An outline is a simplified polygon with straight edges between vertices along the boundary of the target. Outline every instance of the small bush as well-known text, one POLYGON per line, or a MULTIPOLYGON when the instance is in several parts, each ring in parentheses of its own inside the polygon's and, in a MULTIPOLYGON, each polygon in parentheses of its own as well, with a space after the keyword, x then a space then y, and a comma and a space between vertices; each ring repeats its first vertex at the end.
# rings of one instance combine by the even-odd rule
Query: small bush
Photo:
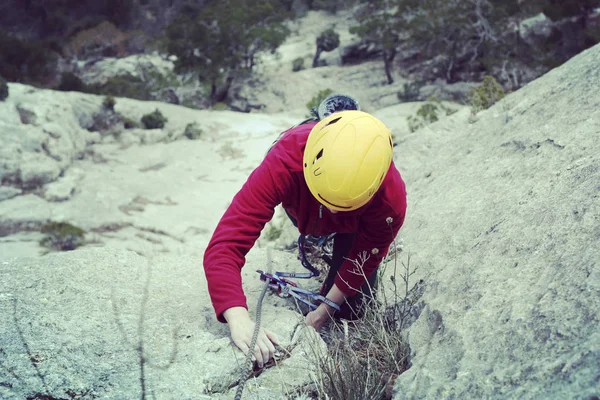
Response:
POLYGON ((274 226, 276 225, 271 222, 267 227, 265 231, 264 238, 267 241, 274 241, 278 239, 282 235, 283 231, 282 227, 274 226))
POLYGON ((469 105, 471 106, 472 113, 475 114, 480 111, 487 109, 500 100, 506 95, 501 85, 491 76, 486 76, 481 86, 471 91, 467 96, 469 105))
POLYGON ((114 97, 109 95, 104 98, 102 105, 106 110, 114 111, 114 107, 116 103, 116 101, 114 97))
POLYGON ((301 70, 305 69, 304 64, 304 58, 300 57, 299 57, 294 60, 293 61, 292 66, 292 70, 293 72, 297 72, 301 70))
POLYGON ((117 97, 125 97, 140 100, 152 100, 153 98, 152 91, 148 84, 140 79, 140 78, 128 75, 121 75, 119 76, 111 77, 103 84, 90 85, 87 92, 102 95, 109 95, 117 97))
POLYGON ((39 85, 48 80, 50 76, 54 74, 57 68, 58 57, 54 47, 54 41, 50 40, 21 39, 7 32, 0 28, 0 74, 8 80, 12 82, 19 82, 39 85))
POLYGON ((220 102, 216 102, 212 107, 213 110, 218 111, 224 111, 229 109, 228 105, 226 103, 220 102))
POLYGON ((344 8, 344 2, 341 0, 312 0, 310 3, 310 8, 314 10, 323 10, 336 15, 337 10, 344 8))
POLYGON ((127 129, 134 129, 142 127, 140 126, 142 125, 138 122, 128 117, 124 116, 121 114, 119 114, 120 117, 124 125, 124 128, 127 129))
POLYGON ((306 106, 310 112, 313 108, 317 108, 323 100, 324 100, 333 93, 333 90, 329 89, 326 89, 319 91, 318 94, 313 97, 306 105, 306 106))
POLYGON ((61 79, 59 84, 56 89, 60 91, 70 91, 85 92, 89 92, 89 89, 78 76, 70 72, 66 72, 61 75, 61 79))
POLYGON ((187 125, 185 129, 184 136, 191 140, 195 140, 200 138, 203 133, 202 129, 199 128, 198 124, 194 122, 187 125))
POLYGON ((339 35, 333 28, 329 28, 321 33, 317 38, 316 42, 318 47, 323 51, 328 52, 332 51, 338 47, 340 43, 339 35))
POLYGON ((424 84, 423 82, 415 81, 416 82, 404 83, 403 86, 403 90, 398 92, 397 95, 398 100, 402 102, 409 102, 418 101, 420 98, 420 91, 424 84))
MULTIPOLYGON (((409 256, 407 263, 402 263, 403 271, 397 271, 398 263, 388 258, 389 264, 393 264, 394 271, 389 277, 385 273, 388 262, 384 261, 378 272, 379 283, 373 295, 364 294, 366 303, 363 317, 356 321, 336 321, 331 323, 329 332, 322 334, 329 347, 326 354, 313 350, 313 359, 317 366, 312 393, 312 398, 357 400, 378 399, 391 399, 395 380, 401 374, 408 369, 410 349, 401 333, 414 321, 413 315, 418 307, 422 291, 422 283, 417 283, 411 287, 408 282, 417 269, 411 269, 409 256), (404 290, 405 296, 399 294, 404 290)), ((362 271, 362 266, 367 257, 360 255, 358 260, 352 260, 357 271, 362 271)))
POLYGON ((162 129, 168 120, 157 108, 155 111, 149 114, 144 115, 141 119, 142 124, 145 129, 162 129))
POLYGON ((84 244, 85 231, 82 229, 68 223, 60 222, 49 222, 41 227, 41 233, 46 234, 46 236, 41 240, 40 244, 45 247, 56 250, 63 251, 68 251, 73 250, 84 244))
POLYGON ((0 101, 4 101, 9 95, 9 89, 7 83, 7 82, 1 75, 0 77, 0 101))
POLYGON ((415 116, 409 116, 408 119, 409 129, 411 133, 423 127, 439 120, 439 116, 442 112, 446 115, 450 115, 457 111, 443 105, 439 100, 434 97, 430 97, 427 102, 418 109, 415 116))

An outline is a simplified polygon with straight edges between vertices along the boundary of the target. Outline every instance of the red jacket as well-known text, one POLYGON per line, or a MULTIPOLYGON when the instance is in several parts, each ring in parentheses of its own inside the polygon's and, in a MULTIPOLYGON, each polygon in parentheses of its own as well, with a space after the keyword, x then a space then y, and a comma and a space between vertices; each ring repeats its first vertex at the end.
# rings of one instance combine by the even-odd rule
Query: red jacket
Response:
MULTIPOLYGON (((222 313, 227 309, 236 306, 247 307, 245 296, 242 289, 241 270, 245 262, 245 256, 253 246, 265 225, 273 216, 275 207, 280 204, 296 219, 301 234, 326 235, 334 232, 345 233, 357 233, 353 247, 347 258, 354 261, 364 250, 370 256, 363 266, 365 275, 369 276, 379 265, 404 221, 406 206, 406 194, 405 185, 396 167, 392 164, 381 186, 369 203, 357 210, 333 214, 313 197, 306 184, 303 173, 303 152, 310 132, 315 123, 307 123, 286 131, 257 168, 253 171, 228 208, 217 226, 204 255, 204 267, 210 295, 218 320, 225 323, 222 313)), ((351 271, 356 268, 349 260, 341 265, 335 284, 347 295, 352 295, 364 282, 364 277, 351 271)))

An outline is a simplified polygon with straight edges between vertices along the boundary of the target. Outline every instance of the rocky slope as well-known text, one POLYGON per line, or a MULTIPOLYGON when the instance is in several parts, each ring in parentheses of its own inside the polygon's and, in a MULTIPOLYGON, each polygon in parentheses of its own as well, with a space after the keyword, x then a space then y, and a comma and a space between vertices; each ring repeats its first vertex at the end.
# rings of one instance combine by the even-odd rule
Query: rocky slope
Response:
MULTIPOLYGON (((102 97, 37 90, 11 83, 8 101, 0 104, 2 147, 2 158, 5 200, 0 202, 0 226, 4 236, 0 244, 0 309, 7 323, 0 325, 0 397, 14 399, 45 395, 51 398, 135 398, 143 394, 160 398, 232 398, 240 353, 231 349, 225 328, 214 321, 201 266, 201 254, 224 208, 277 134, 302 118, 298 105, 281 114, 247 114, 191 110, 173 105, 117 99, 115 110, 135 120, 158 107, 169 120, 163 130, 130 130, 115 138, 87 132, 87 119, 100 108, 102 97), (46 220, 69 221, 87 230, 91 243, 80 250, 40 257, 37 228, 46 220), (184 139, 185 126, 194 121, 204 132, 198 141, 184 139)), ((372 110, 399 136, 395 159, 409 190, 409 211, 400 235, 404 242, 403 260, 411 253, 411 265, 419 268, 413 278, 424 280, 419 319, 404 333, 411 347, 411 368, 396 380, 394 398, 593 398, 599 396, 600 322, 599 218, 600 46, 596 46, 472 118, 468 108, 411 135, 404 129, 406 110, 398 106, 372 110)), ((293 355, 249 382, 247 398, 280 398, 311 382, 306 356, 320 346, 317 339, 293 338, 292 331, 298 318, 285 301, 269 295, 264 306, 264 322, 282 338, 293 355)), ((266 252, 257 247, 249 255, 243 278, 250 306, 254 306, 262 288, 254 270, 267 266, 266 252)), ((298 270, 300 266, 291 253, 274 252, 275 269, 298 270)), ((301 82, 310 82, 309 70, 301 82)))

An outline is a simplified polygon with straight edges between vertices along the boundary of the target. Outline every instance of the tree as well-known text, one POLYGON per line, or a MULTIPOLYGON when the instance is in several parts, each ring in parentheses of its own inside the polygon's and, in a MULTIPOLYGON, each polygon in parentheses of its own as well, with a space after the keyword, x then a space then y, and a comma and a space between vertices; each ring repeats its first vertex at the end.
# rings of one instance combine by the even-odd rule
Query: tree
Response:
POLYGON ((475 73, 481 73, 500 61, 508 58, 512 46, 507 42, 515 36, 506 35, 509 19, 518 9, 518 3, 514 0, 501 3, 496 0, 400 0, 398 4, 398 14, 403 28, 425 58, 437 58, 447 82, 457 81, 457 71, 469 71, 475 73))
POLYGON ((350 28, 350 33, 356 34, 366 43, 371 44, 380 49, 384 64, 388 85, 394 82, 391 72, 393 61, 397 55, 401 32, 400 27, 400 19, 397 12, 399 0, 369 0, 364 9, 355 17, 359 25, 350 28))
POLYGON ((316 40, 316 45, 317 47, 315 55, 313 59, 313 68, 317 67, 319 63, 319 58, 322 52, 328 52, 332 51, 338 47, 340 43, 339 34, 335 32, 333 28, 329 28, 321 33, 316 40))
POLYGON ((197 73, 200 79, 209 83, 211 87, 211 100, 213 104, 225 99, 237 72, 243 70, 252 70, 257 61, 257 55, 264 52, 274 53, 291 32, 283 23, 288 15, 279 11, 280 1, 272 0, 213 0, 198 12, 196 16, 182 14, 171 23, 166 30, 168 51, 178 57, 176 66, 179 71, 192 71, 197 73))

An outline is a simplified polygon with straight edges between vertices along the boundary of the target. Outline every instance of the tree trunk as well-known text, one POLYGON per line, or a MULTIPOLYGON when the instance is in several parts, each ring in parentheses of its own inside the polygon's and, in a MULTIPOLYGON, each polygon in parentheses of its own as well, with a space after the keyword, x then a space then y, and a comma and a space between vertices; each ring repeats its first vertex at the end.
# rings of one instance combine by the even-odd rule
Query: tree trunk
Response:
POLYGON ((229 90, 230 90, 232 83, 234 79, 232 75, 228 75, 225 80, 224 86, 218 87, 214 83, 214 90, 211 91, 211 99, 212 105, 219 102, 223 102, 227 99, 229 90))
POLYGON ((386 49, 388 50, 383 50, 382 54, 384 62, 385 71, 387 79, 387 83, 389 84, 393 84, 394 80, 391 74, 392 64, 393 61, 397 52, 396 49, 386 49))
POLYGON ((321 52, 322 54, 322 49, 318 47, 315 55, 313 59, 313 62, 312 67, 314 68, 318 67, 318 63, 321 52))

